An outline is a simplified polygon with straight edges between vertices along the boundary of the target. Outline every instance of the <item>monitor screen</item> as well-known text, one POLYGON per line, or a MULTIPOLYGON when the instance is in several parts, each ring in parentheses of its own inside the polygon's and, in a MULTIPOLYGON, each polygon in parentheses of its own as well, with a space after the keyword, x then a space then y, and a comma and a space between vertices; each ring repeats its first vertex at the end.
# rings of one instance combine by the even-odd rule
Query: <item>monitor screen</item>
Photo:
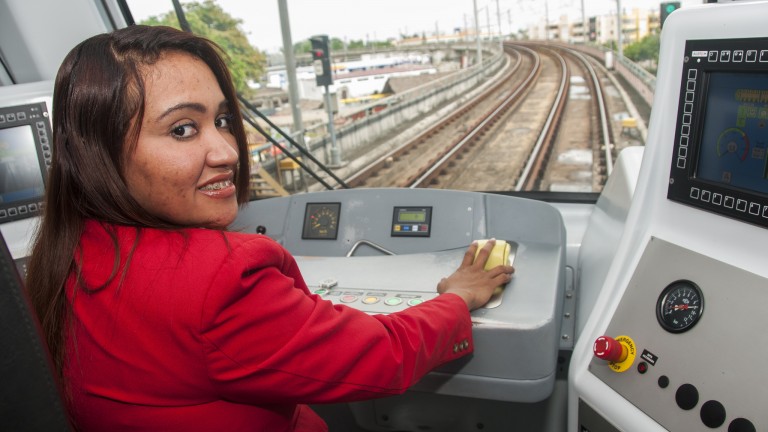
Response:
POLYGON ((682 70, 674 139, 670 143, 672 147, 667 197, 671 200, 742 221, 768 228, 768 48, 768 38, 744 38, 738 39, 687 40, 682 58, 682 70))
POLYGON ((756 192, 768 195, 768 124, 768 73, 712 72, 708 74, 707 95, 696 172, 696 178, 732 188, 756 192))
POLYGON ((13 204, 32 199, 38 199, 44 194, 44 182, 38 158, 37 148, 34 137, 34 132, 31 125, 23 125, 4 129, 0 129, 0 204, 13 204))
POLYGON ((0 106, 0 224, 36 216, 40 214, 44 207, 43 199, 47 180, 48 170, 52 162, 52 136, 46 102, 35 102, 18 105, 0 106))

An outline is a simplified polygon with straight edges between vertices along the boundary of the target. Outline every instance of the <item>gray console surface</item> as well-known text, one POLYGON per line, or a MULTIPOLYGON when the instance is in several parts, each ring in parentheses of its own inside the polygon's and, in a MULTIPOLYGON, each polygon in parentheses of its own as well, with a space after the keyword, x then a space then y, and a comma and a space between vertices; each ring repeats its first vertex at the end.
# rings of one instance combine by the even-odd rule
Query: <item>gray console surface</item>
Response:
POLYGON ((614 372, 601 360, 595 358, 589 366, 591 372, 668 430, 704 430, 702 419, 724 424, 720 430, 725 430, 731 421, 747 418, 759 430, 768 430, 765 412, 765 398, 753 395, 765 395, 768 378, 751 367, 761 365, 766 351, 765 316, 761 299, 765 299, 766 280, 762 277, 657 238, 651 238, 606 332, 609 336, 628 335, 634 340, 637 356, 631 368, 621 373, 614 372), (705 302, 697 324, 685 332, 675 333, 664 330, 659 323, 655 312, 660 295, 666 286, 679 280, 689 281, 699 286, 705 302), (648 371, 640 373, 641 362, 648 371))
POLYGON ((548 398, 554 384, 558 353, 565 280, 565 232, 559 212, 548 204, 531 200, 480 193, 438 190, 357 189, 305 194, 251 203, 240 215, 236 224, 249 233, 258 228, 284 245, 294 256, 310 289, 328 300, 371 313, 392 313, 435 297, 437 282, 457 269, 469 243, 477 239, 494 238, 506 240, 517 248, 514 256, 515 276, 503 291, 496 307, 481 308, 473 312, 475 351, 473 355, 447 365, 425 377, 414 389, 443 394, 520 402, 535 402, 548 398), (312 239, 302 238, 308 203, 334 203, 336 238, 312 239), (393 208, 404 207, 431 208, 429 236, 401 237, 393 234, 393 208))

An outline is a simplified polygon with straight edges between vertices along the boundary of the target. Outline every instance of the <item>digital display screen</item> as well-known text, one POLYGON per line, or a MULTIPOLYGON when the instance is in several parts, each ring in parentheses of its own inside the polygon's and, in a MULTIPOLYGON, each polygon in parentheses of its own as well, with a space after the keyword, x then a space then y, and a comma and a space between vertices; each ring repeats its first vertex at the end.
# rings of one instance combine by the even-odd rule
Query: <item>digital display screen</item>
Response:
POLYGON ((413 212, 407 211, 409 212, 401 212, 397 215, 400 222, 422 222, 426 221, 426 211, 413 212))
POLYGON ((39 199, 44 193, 44 182, 38 159, 32 126, 24 125, 0 130, 0 204, 7 204, 30 199, 39 199))
POLYGON ((768 73, 711 72, 709 76, 705 113, 695 176, 699 179, 716 183, 733 188, 768 194, 768 73))
POLYGON ((394 207, 393 216, 393 220, 391 230, 391 236, 396 237, 429 237, 431 234, 431 223, 432 207, 424 206, 426 207, 394 207))

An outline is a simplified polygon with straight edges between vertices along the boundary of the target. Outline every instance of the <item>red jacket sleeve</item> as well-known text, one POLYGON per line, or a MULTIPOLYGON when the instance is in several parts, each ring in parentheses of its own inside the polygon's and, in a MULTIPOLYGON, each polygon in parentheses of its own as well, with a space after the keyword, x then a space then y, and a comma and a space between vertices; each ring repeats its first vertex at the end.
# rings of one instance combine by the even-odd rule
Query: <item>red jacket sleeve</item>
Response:
POLYGON ((434 367, 472 352, 471 325, 468 307, 457 295, 446 294, 400 313, 372 316, 345 306, 336 306, 309 292, 292 257, 281 247, 269 239, 257 237, 235 247, 218 273, 219 277, 209 289, 202 312, 201 327, 210 378, 224 399, 245 403, 322 403, 350 401, 402 393, 434 367))

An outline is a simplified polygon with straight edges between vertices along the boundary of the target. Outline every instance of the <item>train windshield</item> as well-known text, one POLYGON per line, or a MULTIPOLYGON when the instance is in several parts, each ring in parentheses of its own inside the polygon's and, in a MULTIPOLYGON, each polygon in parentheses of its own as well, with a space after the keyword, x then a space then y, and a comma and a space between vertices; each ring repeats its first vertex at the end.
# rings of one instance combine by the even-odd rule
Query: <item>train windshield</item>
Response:
POLYGON ((269 2, 241 2, 233 0, 208 0, 195 2, 127 0, 126 22, 182 28, 212 39, 225 49, 246 120, 252 161, 251 197, 257 199, 317 190, 362 187, 437 188, 510 193, 534 193, 546 199, 595 200, 623 148, 643 145, 653 94, 660 28, 667 10, 648 0, 576 2, 571 0, 540 2, 516 0, 479 0, 456 2, 391 0, 386 2, 280 0, 269 2))

